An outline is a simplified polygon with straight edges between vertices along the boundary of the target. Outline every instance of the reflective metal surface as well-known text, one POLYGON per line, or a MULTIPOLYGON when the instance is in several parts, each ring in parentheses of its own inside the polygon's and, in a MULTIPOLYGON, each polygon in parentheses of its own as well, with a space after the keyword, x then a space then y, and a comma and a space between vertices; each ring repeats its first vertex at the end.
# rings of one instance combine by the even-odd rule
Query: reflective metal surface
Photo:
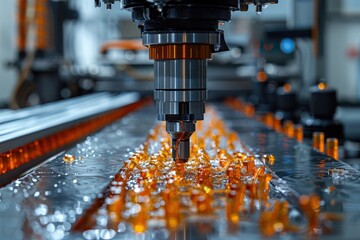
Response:
MULTIPOLYGON (((72 225, 96 199, 101 196, 102 191, 110 182, 121 166, 123 161, 128 158, 128 154, 141 144, 149 130, 155 123, 154 115, 155 109, 149 108, 128 116, 70 149, 66 153, 75 156, 75 161, 66 164, 63 159, 65 152, 60 154, 18 180, 0 190, 0 236, 4 239, 32 239, 36 238, 51 239, 164 239, 170 237, 164 228, 155 228, 141 235, 134 235, 127 226, 119 226, 119 232, 102 228, 104 219, 98 218, 96 224, 99 229, 78 233, 71 232, 72 225)), ((215 106, 229 127, 237 131, 241 140, 254 152, 258 154, 272 153, 276 156, 275 164, 266 166, 274 172, 270 194, 271 198, 286 199, 291 205, 290 217, 301 225, 303 221, 301 215, 297 209, 298 197, 302 194, 317 193, 321 198, 321 212, 339 213, 343 219, 334 223, 325 221, 323 228, 330 231, 322 233, 321 239, 358 239, 360 232, 360 172, 340 161, 336 161, 328 157, 314 151, 309 147, 269 130, 253 119, 249 119, 221 104, 215 106)), ((241 237, 245 239, 258 239, 262 237, 258 230, 257 216, 251 216, 241 219, 239 229, 232 233, 228 228, 224 216, 220 214, 219 218, 195 218, 184 226, 177 236, 183 239, 237 239, 241 237)), ((293 239, 305 239, 309 237, 303 231, 297 234, 277 235, 276 238, 293 239)))
POLYGON ((136 93, 126 93, 118 95, 103 93, 97 93, 89 96, 85 96, 47 104, 43 106, 37 106, 12 112, 9 112, 0 117, 0 152, 4 152, 11 149, 18 147, 42 137, 56 132, 69 127, 85 119, 126 105, 134 102, 140 99, 140 95, 136 93))
POLYGON ((176 60, 158 60, 154 62, 155 79, 158 79, 155 83, 155 89, 168 89, 166 90, 175 89, 202 89, 206 90, 206 74, 207 60, 203 59, 178 59, 176 60))
MULTIPOLYGON (((149 109, 130 115, 85 140, 74 147, 50 159, 41 166, 27 174, 22 178, 0 189, 0 239, 33 239, 39 237, 43 239, 61 239, 69 235, 72 224, 98 196, 121 167, 121 162, 128 158, 128 154, 144 141, 146 134, 156 121, 153 109, 149 109), (75 156, 75 160, 69 163, 64 162, 65 153, 75 156), (138 124, 140 118, 142 124, 138 124)), ((109 233, 101 233, 105 236, 109 233)), ((70 239, 76 237, 72 235, 70 239)), ((80 239, 84 238, 81 234, 80 239)))
POLYGON ((221 38, 220 32, 214 33, 216 32, 192 32, 194 33, 188 32, 182 32, 178 33, 144 33, 143 36, 143 44, 145 45, 168 44, 173 44, 196 43, 201 43, 213 45, 218 45, 221 41, 220 36, 221 38))
POLYGON ((259 154, 270 153, 276 156, 275 164, 268 166, 276 177, 271 182, 278 193, 278 197, 285 198, 291 204, 297 207, 298 197, 303 194, 310 194, 314 193, 320 196, 322 200, 321 205, 321 211, 327 211, 335 213, 340 213, 343 219, 335 224, 331 224, 331 232, 323 235, 320 239, 358 239, 360 232, 360 172, 341 161, 336 161, 333 159, 317 152, 307 145, 299 143, 295 140, 276 133, 268 129, 263 125, 252 119, 248 119, 241 115, 226 107, 218 106, 221 110, 222 114, 228 125, 239 133, 239 137, 255 152, 259 154))

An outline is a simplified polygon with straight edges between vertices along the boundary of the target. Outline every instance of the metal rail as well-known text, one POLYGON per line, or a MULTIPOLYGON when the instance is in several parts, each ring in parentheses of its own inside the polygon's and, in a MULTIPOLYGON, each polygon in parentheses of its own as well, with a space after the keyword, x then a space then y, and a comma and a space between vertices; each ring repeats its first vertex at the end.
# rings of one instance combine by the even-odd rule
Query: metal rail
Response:
POLYGON ((4 152, 14 148, 19 147, 35 140, 65 129, 74 125, 82 121, 87 118, 95 116, 127 105, 138 101, 140 98, 139 94, 135 93, 128 93, 117 95, 106 93, 101 93, 48 104, 43 106, 31 107, 26 109, 9 112, 0 117, 0 153, 4 152))

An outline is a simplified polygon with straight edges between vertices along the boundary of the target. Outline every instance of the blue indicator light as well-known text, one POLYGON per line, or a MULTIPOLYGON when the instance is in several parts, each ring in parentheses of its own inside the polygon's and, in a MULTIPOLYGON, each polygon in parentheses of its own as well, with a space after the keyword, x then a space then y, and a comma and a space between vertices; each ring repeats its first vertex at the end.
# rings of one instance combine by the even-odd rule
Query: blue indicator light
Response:
POLYGON ((295 48, 295 44, 294 40, 293 40, 289 38, 285 38, 281 41, 280 45, 280 48, 282 52, 286 54, 290 54, 294 52, 295 48))

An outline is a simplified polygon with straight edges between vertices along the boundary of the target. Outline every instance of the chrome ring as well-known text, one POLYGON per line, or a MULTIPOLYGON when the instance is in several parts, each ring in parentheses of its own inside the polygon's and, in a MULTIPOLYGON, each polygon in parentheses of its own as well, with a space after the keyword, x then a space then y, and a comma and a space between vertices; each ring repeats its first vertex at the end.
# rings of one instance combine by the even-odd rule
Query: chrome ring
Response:
POLYGON ((142 39, 145 46, 153 45, 168 44, 200 44, 219 45, 221 42, 221 37, 220 32, 185 32, 183 33, 144 33, 142 39))

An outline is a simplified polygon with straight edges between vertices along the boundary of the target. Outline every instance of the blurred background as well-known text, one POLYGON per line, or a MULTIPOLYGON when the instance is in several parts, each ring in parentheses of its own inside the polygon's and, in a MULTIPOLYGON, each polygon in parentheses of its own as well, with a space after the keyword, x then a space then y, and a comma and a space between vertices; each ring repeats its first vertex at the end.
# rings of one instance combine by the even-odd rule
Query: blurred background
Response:
MULTIPOLYGON (((251 6, 248 12, 234 12, 231 23, 226 23, 222 26, 229 51, 214 54, 208 68, 208 99, 216 100, 231 96, 241 97, 254 105, 258 113, 279 112, 282 117, 305 124, 307 117, 314 116, 311 107, 311 87, 323 83, 328 87, 336 91, 336 113, 330 113, 332 119, 339 120, 344 127, 345 138, 357 146, 360 139, 359 121, 360 117, 360 2, 355 0, 279 0, 278 4, 270 5, 260 14, 256 14, 255 7, 251 6), (292 96, 283 98, 281 93, 284 89, 291 92, 292 96), (291 106, 283 106, 285 101, 291 106), (284 117, 287 113, 292 116, 284 117)), ((153 62, 149 60, 147 50, 141 47, 140 32, 131 20, 131 12, 120 10, 120 3, 116 2, 110 11, 105 8, 95 8, 92 0, 69 0, 65 1, 45 0, 20 0, 18 1, 3 1, 0 11, 3 20, 0 23, 0 106, 4 109, 24 108, 102 91, 118 92, 135 91, 145 95, 153 95, 153 62)), ((320 101, 322 106, 330 105, 327 100, 313 100, 320 101)))

